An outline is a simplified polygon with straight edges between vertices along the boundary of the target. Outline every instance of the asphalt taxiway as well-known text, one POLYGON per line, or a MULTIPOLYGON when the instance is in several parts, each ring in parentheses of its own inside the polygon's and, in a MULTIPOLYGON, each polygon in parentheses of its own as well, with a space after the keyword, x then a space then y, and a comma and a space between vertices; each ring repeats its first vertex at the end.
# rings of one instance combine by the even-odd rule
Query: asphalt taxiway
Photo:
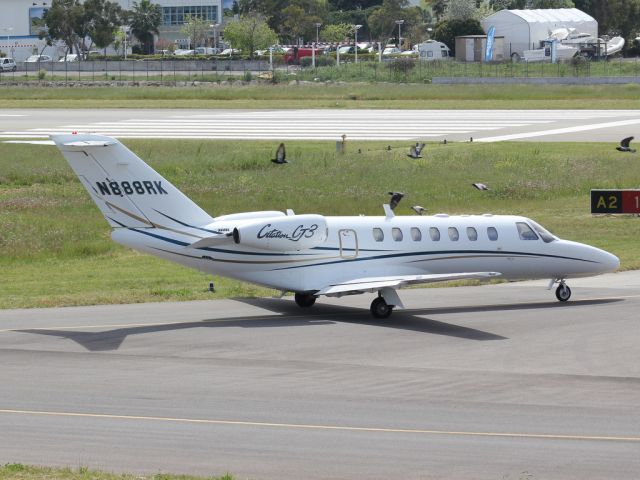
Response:
POLYGON ((640 272, 626 272, 570 282, 574 295, 568 304, 558 303, 542 281, 471 287, 403 290, 400 294, 408 308, 382 321, 369 317, 370 295, 320 300, 311 310, 301 310, 289 299, 214 300, 197 302, 0 311, 0 461, 99 468, 114 471, 220 474, 228 471, 240 478, 264 479, 389 478, 476 478, 633 479, 640 471, 640 272))

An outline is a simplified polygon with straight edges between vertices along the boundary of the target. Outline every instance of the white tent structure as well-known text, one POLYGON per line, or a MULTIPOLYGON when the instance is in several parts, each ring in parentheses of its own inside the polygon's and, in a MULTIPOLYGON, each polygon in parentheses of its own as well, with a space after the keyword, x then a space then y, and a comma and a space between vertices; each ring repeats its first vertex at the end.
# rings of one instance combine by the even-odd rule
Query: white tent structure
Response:
POLYGON ((520 10, 501 10, 487 17, 480 22, 486 33, 491 26, 495 26, 495 36, 504 36, 504 57, 515 56, 522 57, 524 50, 540 48, 540 42, 548 38, 553 30, 560 28, 575 28, 576 32, 587 33, 597 37, 598 22, 589 15, 576 8, 568 9, 542 9, 520 10))

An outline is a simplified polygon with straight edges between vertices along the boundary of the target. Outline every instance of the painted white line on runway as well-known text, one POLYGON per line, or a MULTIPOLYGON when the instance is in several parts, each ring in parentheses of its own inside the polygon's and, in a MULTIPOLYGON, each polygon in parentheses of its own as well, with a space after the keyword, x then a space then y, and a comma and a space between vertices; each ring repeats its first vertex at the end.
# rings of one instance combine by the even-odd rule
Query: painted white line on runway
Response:
POLYGON ((519 133, 493 137, 477 138, 476 142, 492 142, 505 141, 526 138, 530 138, 542 136, 553 135, 568 133, 572 133, 622 126, 640 124, 640 119, 636 119, 632 120, 627 120, 594 124, 562 128, 551 130, 519 133))
POLYGON ((551 440, 573 440, 611 442, 640 442, 640 437, 634 436, 582 435, 558 434, 517 433, 507 432, 484 432, 425 429, 344 426, 338 425, 304 424, 246 421, 182 418, 147 416, 122 415, 91 413, 43 411, 32 410, 0 409, 0 414, 8 414, 42 416, 87 418, 100 419, 147 421, 228 426, 253 427, 265 427, 287 429, 327 430, 340 431, 378 433, 389 433, 481 437, 498 437, 551 440))

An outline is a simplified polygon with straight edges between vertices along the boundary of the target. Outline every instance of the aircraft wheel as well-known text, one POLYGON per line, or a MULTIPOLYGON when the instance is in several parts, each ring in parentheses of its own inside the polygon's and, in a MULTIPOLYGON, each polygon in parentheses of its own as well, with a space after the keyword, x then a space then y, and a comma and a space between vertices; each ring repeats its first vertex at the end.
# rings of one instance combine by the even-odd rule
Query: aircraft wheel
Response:
POLYGON ((372 301, 370 309, 373 317, 380 319, 388 318, 392 314, 393 307, 387 304, 383 297, 377 297, 372 301))
POLYGON ((313 306, 316 300, 315 296, 311 294, 299 293, 295 293, 294 299, 298 306, 299 306, 303 308, 307 308, 313 306))
POLYGON ((566 302, 571 296, 571 289, 566 284, 562 283, 557 287, 557 288, 555 292, 557 299, 562 302, 566 302))

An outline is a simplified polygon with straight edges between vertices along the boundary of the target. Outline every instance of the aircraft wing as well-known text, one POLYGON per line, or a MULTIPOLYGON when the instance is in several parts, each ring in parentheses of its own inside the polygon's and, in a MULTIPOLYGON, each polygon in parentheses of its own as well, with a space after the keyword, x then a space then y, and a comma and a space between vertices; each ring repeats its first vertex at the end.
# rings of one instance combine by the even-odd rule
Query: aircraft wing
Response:
POLYGON ((189 245, 190 248, 203 248, 221 244, 226 243, 232 241, 232 233, 222 233, 220 234, 216 234, 211 236, 205 237, 189 245))
POLYGON ((317 295, 338 296, 342 294, 349 293, 374 292, 386 287, 395 288, 401 288, 408 285, 416 284, 468 279, 484 279, 484 280, 501 276, 500 272, 462 272, 464 273, 440 274, 407 275, 401 276, 371 277, 352 280, 343 283, 333 284, 323 288, 316 293, 317 295))

